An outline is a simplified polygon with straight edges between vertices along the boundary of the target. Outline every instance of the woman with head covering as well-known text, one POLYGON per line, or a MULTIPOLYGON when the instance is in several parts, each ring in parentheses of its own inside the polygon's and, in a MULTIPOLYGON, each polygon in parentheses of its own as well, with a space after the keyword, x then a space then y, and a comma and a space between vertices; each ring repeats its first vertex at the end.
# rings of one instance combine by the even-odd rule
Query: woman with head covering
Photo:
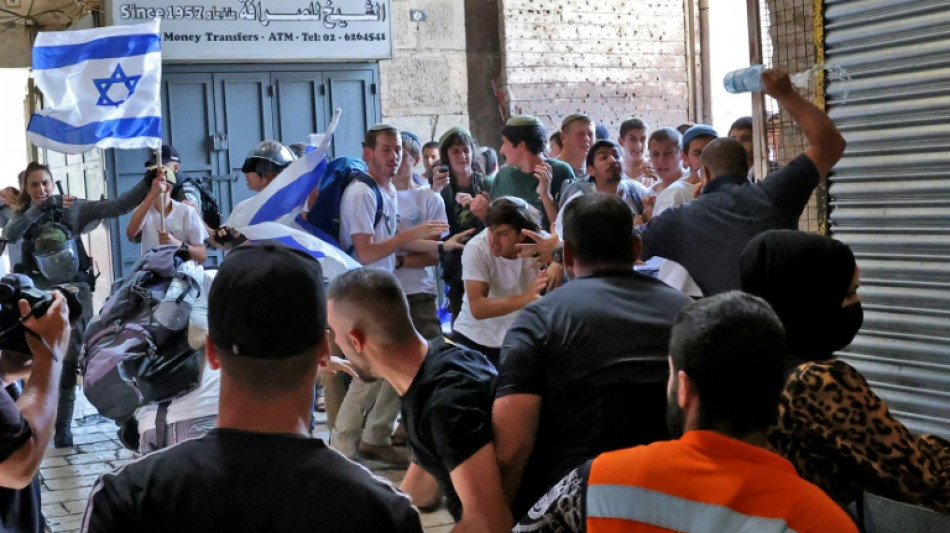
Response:
POLYGON ((942 513, 950 513, 950 441, 933 435, 916 436, 894 418, 857 369, 836 358, 833 353, 849 345, 861 326, 864 314, 857 294, 859 271, 849 246, 827 237, 787 230, 763 232, 749 243, 740 259, 742 290, 768 300, 783 322, 787 332, 789 376, 779 407, 779 417, 768 438, 777 451, 794 463, 801 476, 819 486, 844 507, 854 501, 865 491, 905 502, 925 506, 942 513))

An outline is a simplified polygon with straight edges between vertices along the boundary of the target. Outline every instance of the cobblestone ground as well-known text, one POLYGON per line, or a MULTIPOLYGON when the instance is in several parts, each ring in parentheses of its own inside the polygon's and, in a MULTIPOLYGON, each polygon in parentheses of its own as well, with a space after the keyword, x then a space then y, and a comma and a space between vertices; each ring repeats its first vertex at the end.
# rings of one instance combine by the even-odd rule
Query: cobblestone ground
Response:
MULTIPOLYGON (((135 459, 137 455, 123 447, 116 435, 116 427, 113 422, 98 415, 95 409, 85 401, 80 389, 78 394, 73 425, 74 447, 62 449, 49 448, 41 467, 42 491, 42 508, 50 531, 54 533, 71 533, 79 530, 86 502, 90 489, 100 475, 111 471, 135 459)), ((422 521, 427 533, 442 533, 450 531, 453 524, 450 516, 444 509, 436 512, 422 514, 422 521)), ((382 464, 370 464, 366 465, 378 474, 398 484, 405 474, 404 470, 385 469, 382 464)), ((316 436, 327 440, 326 419, 321 418, 315 432, 316 436)))

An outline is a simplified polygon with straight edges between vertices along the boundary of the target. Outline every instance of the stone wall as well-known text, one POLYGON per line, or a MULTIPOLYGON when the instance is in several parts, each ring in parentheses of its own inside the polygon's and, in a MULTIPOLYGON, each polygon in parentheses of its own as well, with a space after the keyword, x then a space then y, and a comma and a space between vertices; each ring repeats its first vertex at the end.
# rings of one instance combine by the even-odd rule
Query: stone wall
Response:
POLYGON ((503 85, 511 112, 537 115, 550 124, 560 124, 561 119, 570 113, 585 112, 607 125, 615 135, 622 121, 632 116, 642 117, 652 126, 676 125, 689 119, 689 90, 687 81, 686 26, 683 0, 653 0, 649 2, 633 3, 628 0, 601 0, 594 2, 575 0, 500 0, 502 25, 501 42, 503 85))
POLYGON ((73 27, 75 23, 84 17, 92 10, 100 9, 100 0, 24 0, 14 3, 5 3, 0 14, 0 49, 4 50, 0 57, 0 68, 22 68, 31 66, 32 44, 36 31, 55 31, 73 27))
POLYGON ((415 133, 425 142, 438 139, 442 132, 454 126, 469 127, 467 73, 464 2, 453 0, 393 0, 392 9, 394 40, 394 59, 379 61, 381 110, 383 120, 415 133), (410 9, 421 9, 427 12, 428 20, 424 22, 410 22, 410 9))

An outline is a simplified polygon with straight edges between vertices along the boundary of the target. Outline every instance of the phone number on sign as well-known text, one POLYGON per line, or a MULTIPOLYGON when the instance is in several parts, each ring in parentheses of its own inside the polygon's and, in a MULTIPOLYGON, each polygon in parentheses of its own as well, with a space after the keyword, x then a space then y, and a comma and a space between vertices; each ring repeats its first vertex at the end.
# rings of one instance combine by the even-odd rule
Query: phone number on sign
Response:
POLYGON ((344 41, 379 41, 386 40, 386 34, 382 33, 348 33, 344 34, 344 41))

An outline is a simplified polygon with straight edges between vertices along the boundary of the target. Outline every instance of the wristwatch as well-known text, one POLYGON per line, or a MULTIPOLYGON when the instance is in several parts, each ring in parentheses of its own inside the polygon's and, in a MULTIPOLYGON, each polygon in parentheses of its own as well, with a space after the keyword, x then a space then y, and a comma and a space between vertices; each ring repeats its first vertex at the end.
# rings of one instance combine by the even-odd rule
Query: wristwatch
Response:
POLYGON ((400 255, 396 257, 396 262, 395 269, 400 269, 403 267, 405 260, 405 256, 400 255))
POLYGON ((558 246, 553 250, 552 254, 552 258, 555 263, 563 264, 563 246, 558 246))
POLYGON ((437 250, 438 248, 438 254, 441 256, 445 251, 444 246, 444 242, 440 241, 439 240, 437 250))

